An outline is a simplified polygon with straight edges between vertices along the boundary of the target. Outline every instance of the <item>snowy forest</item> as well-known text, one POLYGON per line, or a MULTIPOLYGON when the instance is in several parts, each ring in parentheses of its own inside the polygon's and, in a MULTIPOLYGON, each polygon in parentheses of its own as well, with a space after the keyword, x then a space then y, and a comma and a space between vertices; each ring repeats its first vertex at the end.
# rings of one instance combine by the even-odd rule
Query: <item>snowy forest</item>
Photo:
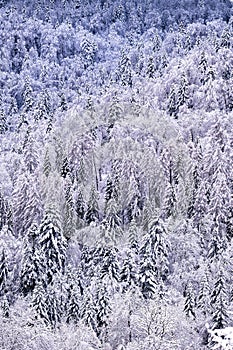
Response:
POLYGON ((233 3, 229 0, 0 0, 0 350, 192 350, 233 349, 228 330, 233 330, 233 131, 233 3))

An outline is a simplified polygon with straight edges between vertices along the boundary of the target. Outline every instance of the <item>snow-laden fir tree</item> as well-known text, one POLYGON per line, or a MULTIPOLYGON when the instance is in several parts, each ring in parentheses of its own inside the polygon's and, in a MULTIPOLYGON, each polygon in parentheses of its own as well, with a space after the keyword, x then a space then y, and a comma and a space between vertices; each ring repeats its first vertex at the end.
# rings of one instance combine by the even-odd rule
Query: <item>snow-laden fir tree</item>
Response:
POLYGON ((132 289, 137 285, 138 281, 137 266, 135 254, 129 250, 127 253, 126 257, 124 258, 121 270, 120 276, 120 280, 123 286, 122 288, 123 292, 127 292, 127 291, 132 289))
POLYGON ((85 214, 85 219, 88 224, 89 224, 92 222, 98 222, 99 218, 99 211, 98 198, 98 194, 96 189, 94 185, 92 185, 90 193, 90 196, 87 205, 87 210, 85 214))
POLYGON ((82 319, 84 323, 85 324, 90 327, 95 331, 97 330, 97 323, 96 314, 97 316, 96 304, 93 298, 90 288, 86 288, 85 291, 84 296, 82 299, 82 301, 80 313, 82 319))
POLYGON ((97 335, 103 344, 104 343, 108 340, 109 317, 111 312, 110 299, 107 287, 101 280, 97 288, 96 305, 96 331, 97 335))
POLYGON ((45 322, 47 323, 49 322, 48 317, 48 307, 46 301, 46 291, 42 282, 40 280, 36 285, 33 291, 32 299, 31 303, 31 307, 35 315, 36 320, 37 319, 41 319, 45 322))
POLYGON ((46 271, 44 252, 40 248, 38 241, 38 236, 39 234, 38 229, 38 225, 34 222, 29 229, 24 239, 24 243, 22 255, 22 262, 20 274, 20 287, 23 294, 25 295, 33 293, 34 288, 38 282, 46 283, 45 279, 46 271))
POLYGON ((195 299, 194 290, 191 282, 188 282, 188 283, 185 289, 185 301, 184 310, 185 314, 189 317, 193 317, 195 320, 196 315, 195 314, 195 299))
POLYGON ((6 254, 4 248, 1 253, 0 262, 0 296, 2 296, 6 294, 8 290, 9 286, 9 275, 8 264, 6 254))
POLYGON ((54 205, 50 205, 46 210, 42 221, 39 228, 39 235, 38 242, 39 246, 45 257, 46 273, 48 283, 51 282, 55 273, 59 272, 63 273, 65 268, 66 257, 67 241, 63 234, 61 225, 61 221, 59 213, 57 209, 54 205))

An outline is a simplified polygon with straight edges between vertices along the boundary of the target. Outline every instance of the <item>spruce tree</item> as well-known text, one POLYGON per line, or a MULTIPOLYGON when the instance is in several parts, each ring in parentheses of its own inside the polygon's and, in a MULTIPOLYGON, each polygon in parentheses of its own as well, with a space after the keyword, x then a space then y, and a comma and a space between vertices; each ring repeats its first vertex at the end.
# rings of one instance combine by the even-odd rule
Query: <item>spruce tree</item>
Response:
POLYGON ((151 256, 146 254, 147 255, 142 256, 140 263, 139 274, 138 279, 139 285, 141 289, 142 294, 145 299, 154 299, 158 288, 158 280, 157 276, 151 256))
POLYGON ((114 246, 110 246, 100 250, 98 254, 99 254, 100 262, 100 278, 109 282, 113 287, 117 286, 120 278, 120 270, 118 256, 119 252, 114 246))
POLYGON ((55 328, 60 321, 61 319, 61 308, 60 301, 58 298, 57 292, 54 284, 49 284, 46 291, 46 297, 47 315, 48 321, 53 328, 55 328))
POLYGON ((223 328, 227 326, 229 322, 228 308, 229 302, 229 297, 228 292, 226 288, 226 282, 223 269, 221 268, 220 268, 217 276, 211 296, 212 316, 212 321, 211 328, 214 329, 219 329, 223 328))
POLYGON ((48 307, 46 301, 46 291, 42 282, 40 280, 36 285, 33 292, 31 304, 32 310, 34 311, 36 320, 37 319, 41 319, 46 323, 48 323, 49 322, 48 317, 48 307))
POLYGON ((151 223, 149 228, 149 232, 145 236, 142 245, 140 249, 140 260, 139 279, 139 283, 142 289, 142 292, 145 298, 153 298, 157 287, 155 286, 161 285, 166 278, 168 273, 168 253, 170 249, 170 245, 167 238, 167 232, 164 224, 161 219, 154 219, 151 223))
POLYGON ((0 230, 8 223, 8 219, 9 205, 5 198, 4 198, 0 188, 0 230))
POLYGON ((76 323, 79 321, 80 317, 80 304, 81 302, 80 293, 76 285, 69 290, 69 294, 66 306, 67 321, 68 323, 72 322, 76 323))
POLYGON ((63 234, 61 226, 61 221, 57 208, 51 205, 46 211, 43 219, 39 228, 39 237, 38 242, 41 249, 45 257, 46 271, 48 282, 49 283, 51 282, 55 273, 59 272, 63 273, 65 268, 66 254, 67 242, 63 234))
POLYGON ((8 265, 6 256, 4 248, 1 253, 0 264, 0 296, 5 295, 8 290, 8 286, 9 282, 8 280, 9 276, 8 265))
POLYGON ((85 324, 90 327, 95 331, 97 330, 97 326, 96 313, 97 315, 96 305, 93 299, 92 293, 91 292, 89 288, 88 287, 85 291, 84 298, 82 299, 81 312, 81 317, 84 323, 85 324))
POLYGON ((192 282, 188 282, 188 283, 185 290, 185 300, 184 311, 187 316, 190 317, 192 316, 195 320, 196 317, 195 312, 195 300, 193 287, 191 283, 192 282))
POLYGON ((182 106, 188 101, 189 95, 188 82, 186 76, 183 74, 181 78, 180 84, 178 88, 177 95, 177 104, 178 108, 182 106))
POLYGON ((146 73, 149 78, 154 78, 155 73, 155 69, 153 57, 150 57, 148 62, 147 69, 146 73))
POLYGON ((102 341, 100 342, 105 343, 108 339, 108 335, 109 317, 111 312, 110 299, 108 291, 106 285, 102 283, 100 283, 98 287, 96 301, 96 331, 98 338, 102 341))
POLYGON ((107 202, 105 210, 104 226, 105 234, 106 238, 113 242, 116 242, 117 240, 121 235, 121 219, 118 211, 118 206, 116 200, 113 198, 107 202))
POLYGON ((29 229, 24 239, 23 255, 22 260, 22 264, 20 274, 20 285, 22 293, 26 295, 33 292, 36 285, 39 281, 45 284, 45 276, 46 272, 45 268, 44 254, 41 250, 38 244, 38 226, 35 222, 29 229))
POLYGON ((52 167, 50 157, 49 150, 47 147, 44 159, 43 170, 44 173, 46 177, 48 177, 52 169, 52 167))
POLYGON ((1 305, 3 318, 9 318, 10 314, 10 305, 8 300, 7 295, 4 295, 2 299, 1 305))
POLYGON ((119 64, 119 73, 121 82, 123 86, 128 86, 132 87, 132 74, 131 63, 129 57, 125 54, 127 53, 123 53, 119 64))
POLYGON ((86 209, 86 204, 84 200, 82 191, 80 188, 78 191, 77 198, 75 203, 76 213, 79 219, 83 220, 85 215, 86 209))
POLYGON ((88 224, 89 224, 92 222, 98 222, 99 218, 99 213, 98 198, 98 194, 94 185, 93 185, 91 189, 90 196, 87 206, 87 210, 85 215, 85 219, 88 224))
POLYGON ((201 280, 199 293, 197 299, 197 306, 203 313, 206 317, 210 312, 210 293, 211 295, 210 288, 207 273, 205 273, 201 280))
POLYGON ((133 288, 134 288, 135 284, 136 286, 138 282, 137 269, 137 267, 134 254, 133 254, 130 249, 128 252, 127 250, 127 255, 125 258, 121 269, 120 280, 123 285, 123 291, 125 292, 133 288))
POLYGON ((172 86, 168 97, 168 101, 167 110, 170 116, 174 116, 177 120, 178 109, 177 98, 177 94, 174 86, 172 86))

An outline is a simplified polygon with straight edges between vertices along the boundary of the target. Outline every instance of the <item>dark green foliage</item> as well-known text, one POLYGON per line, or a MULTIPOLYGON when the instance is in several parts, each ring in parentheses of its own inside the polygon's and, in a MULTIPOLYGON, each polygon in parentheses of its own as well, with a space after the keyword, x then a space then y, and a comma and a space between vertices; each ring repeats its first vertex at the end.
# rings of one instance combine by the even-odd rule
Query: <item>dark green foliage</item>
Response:
POLYGON ((4 295, 2 299, 1 306, 2 310, 2 314, 4 318, 9 318, 10 314, 10 306, 6 295, 4 295))
POLYGON ((98 287, 96 301, 96 331, 97 335, 101 340, 103 343, 107 341, 108 337, 108 332, 109 318, 111 310, 110 303, 110 299, 107 288, 105 284, 100 284, 98 287))
POLYGON ((70 171, 68 159, 66 156, 63 161, 61 172, 61 176, 65 178, 66 178, 67 174, 69 174, 70 171))
POLYGON ((40 248, 38 241, 38 226, 35 224, 33 224, 28 231, 26 236, 24 240, 24 246, 22 262, 21 270, 20 275, 20 285, 22 293, 25 295, 33 293, 35 286, 39 282, 45 283, 46 270, 44 253, 40 248))
POLYGON ((77 323, 79 321, 80 317, 80 307, 81 301, 80 294, 77 289, 75 285, 72 289, 70 289, 67 303, 66 307, 67 321, 68 323, 71 322, 77 323))
POLYGON ((185 289, 185 300, 184 311, 188 317, 193 317, 195 320, 196 315, 195 314, 195 299, 193 287, 191 283, 189 282, 185 289))
POLYGON ((95 222, 99 220, 99 215, 98 198, 98 194, 94 185, 93 185, 90 192, 90 196, 89 200, 87 204, 87 210, 85 214, 85 219, 88 224, 92 223, 90 222, 95 222))
POLYGON ((9 286, 9 274, 7 260, 4 248, 1 253, 0 264, 0 296, 1 296, 7 293, 9 286))
POLYGON ((219 329, 223 328, 227 326, 229 322, 229 316, 228 312, 229 298, 228 292, 226 289, 226 282, 223 270, 221 269, 220 269, 215 282, 213 290, 211 296, 211 305, 213 310, 212 315, 212 329, 219 329))
POLYGON ((35 317, 41 319, 46 322, 48 322, 48 309, 46 299, 46 292, 42 283, 43 282, 38 282, 35 287, 33 292, 31 306, 35 313, 35 317))
POLYGON ((63 273, 64 272, 66 257, 66 250, 67 244, 66 240, 63 235, 60 218, 56 208, 51 207, 46 210, 44 217, 41 224, 39 228, 39 233, 38 244, 45 257, 45 262, 47 279, 49 284, 51 282, 55 273, 59 272, 63 273))
POLYGON ((89 288, 85 290, 85 294, 83 300, 82 298, 81 314, 80 312, 83 321, 86 325, 90 326, 95 332, 97 328, 97 322, 96 318, 97 312, 96 305, 93 299, 93 297, 89 289, 89 288))
POLYGON ((75 202, 76 211, 78 218, 83 219, 84 219, 84 217, 86 209, 86 203, 85 203, 81 189, 78 192, 76 203, 75 202))
POLYGON ((122 268, 121 270, 120 279, 123 285, 123 291, 126 291, 132 289, 138 283, 137 274, 137 265, 135 259, 135 255, 130 251, 128 251, 126 256, 123 262, 122 268))

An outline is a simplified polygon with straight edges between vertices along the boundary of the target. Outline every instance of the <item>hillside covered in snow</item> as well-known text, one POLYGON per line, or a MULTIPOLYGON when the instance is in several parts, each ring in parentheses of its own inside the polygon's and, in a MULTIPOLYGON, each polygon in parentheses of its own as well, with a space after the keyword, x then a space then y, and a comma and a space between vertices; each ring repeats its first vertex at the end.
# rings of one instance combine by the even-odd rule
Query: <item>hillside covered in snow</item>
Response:
POLYGON ((233 171, 233 19, 232 2, 228 0, 95 0, 7 0, 0 0, 0 350, 96 350, 207 350, 228 348, 230 340, 222 339, 233 326, 233 171))

